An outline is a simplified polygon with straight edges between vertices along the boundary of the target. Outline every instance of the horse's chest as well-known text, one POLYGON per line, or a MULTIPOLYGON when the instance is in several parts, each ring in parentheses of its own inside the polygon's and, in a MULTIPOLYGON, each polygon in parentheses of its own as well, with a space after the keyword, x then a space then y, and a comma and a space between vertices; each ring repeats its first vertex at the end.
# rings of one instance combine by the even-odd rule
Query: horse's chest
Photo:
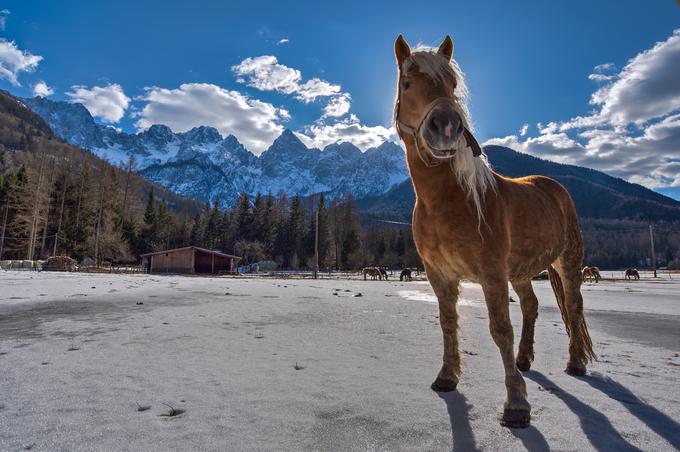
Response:
POLYGON ((419 253, 426 262, 446 262, 450 267, 458 269, 462 272, 469 266, 470 259, 479 254, 481 250, 474 234, 465 234, 455 222, 443 215, 431 215, 415 210, 414 215, 414 240, 419 253))

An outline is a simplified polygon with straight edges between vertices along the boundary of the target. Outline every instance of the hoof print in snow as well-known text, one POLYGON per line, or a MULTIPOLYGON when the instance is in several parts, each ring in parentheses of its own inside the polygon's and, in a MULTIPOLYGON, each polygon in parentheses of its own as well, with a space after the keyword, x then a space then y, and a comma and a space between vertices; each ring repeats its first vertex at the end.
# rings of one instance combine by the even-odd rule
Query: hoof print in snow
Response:
POLYGON ((177 409, 168 404, 162 403, 168 407, 169 407, 169 411, 167 413, 163 413, 158 416, 167 417, 174 417, 178 416, 186 411, 186 410, 181 409, 177 409))
POLYGON ((136 305, 143 305, 144 303, 140 301, 136 302, 136 305))
POLYGON ((512 428, 526 428, 530 426, 530 421, 531 417, 529 411, 505 409, 502 416, 500 420, 501 425, 505 427, 512 428))
POLYGON ((301 366, 296 362, 294 366, 293 366, 295 370, 300 370, 304 369, 304 366, 301 366))
POLYGON ((136 403, 137 407, 137 411, 139 412, 143 412, 148 410, 152 407, 148 405, 141 405, 138 403, 136 403))
POLYGON ((66 350, 69 351, 78 351, 79 349, 80 348, 73 345, 72 345, 66 350))
POLYGON ((352 296, 354 297, 361 297, 363 296, 362 293, 357 293, 352 296))
POLYGON ((256 339, 260 339, 264 338, 264 335, 260 333, 258 333, 254 335, 255 340, 256 339))
POLYGON ((169 325, 169 323, 167 322, 162 322, 163 325, 169 325))
POLYGON ((47 365, 50 363, 46 361, 42 362, 41 361, 41 365, 45 366, 43 365, 47 365))

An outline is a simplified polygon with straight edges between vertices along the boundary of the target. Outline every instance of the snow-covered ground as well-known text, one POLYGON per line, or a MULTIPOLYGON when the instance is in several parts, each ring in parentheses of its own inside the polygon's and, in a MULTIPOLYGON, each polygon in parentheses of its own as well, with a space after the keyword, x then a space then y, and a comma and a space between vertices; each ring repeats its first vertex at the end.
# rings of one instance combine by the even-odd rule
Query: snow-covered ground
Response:
MULTIPOLYGON (((439 369, 442 349, 435 299, 427 282, 212 278, 172 276, 0 272, 0 450, 355 450, 360 451, 431 450, 672 450, 680 447, 680 276, 654 281, 608 281, 583 286, 589 328, 599 360, 589 367, 589 375, 578 379, 565 374, 567 339, 548 281, 534 282, 541 305, 536 335, 536 359, 530 372, 525 373, 532 410, 532 426, 524 430, 503 429, 497 420, 505 393, 500 356, 488 333, 487 314, 479 286, 464 283, 460 305, 465 370, 457 392, 439 395, 428 388, 439 369), (184 412, 168 418, 169 405, 184 412)), ((510 304, 516 337, 519 333, 519 303, 510 304)))

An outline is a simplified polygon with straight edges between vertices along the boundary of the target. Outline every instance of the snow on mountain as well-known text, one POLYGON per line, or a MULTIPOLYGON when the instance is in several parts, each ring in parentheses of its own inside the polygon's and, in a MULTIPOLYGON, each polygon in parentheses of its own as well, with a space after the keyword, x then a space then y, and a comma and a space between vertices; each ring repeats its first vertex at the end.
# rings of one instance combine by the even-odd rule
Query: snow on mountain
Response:
POLYGON ((231 205, 243 191, 252 195, 258 192, 265 193, 308 196, 322 191, 331 197, 349 195, 358 199, 370 195, 380 195, 408 178, 403 151, 398 144, 386 142, 363 153, 351 143, 343 142, 329 145, 323 150, 307 148, 292 131, 286 129, 259 158, 251 153, 232 135, 223 138, 215 128, 204 126, 194 128, 186 132, 175 133, 165 125, 154 125, 139 134, 129 134, 97 123, 82 105, 36 97, 31 99, 25 99, 26 105, 45 120, 56 134, 68 142, 88 149, 115 164, 127 165, 131 156, 139 173, 181 195, 203 201, 211 201, 217 196, 222 204, 231 205))

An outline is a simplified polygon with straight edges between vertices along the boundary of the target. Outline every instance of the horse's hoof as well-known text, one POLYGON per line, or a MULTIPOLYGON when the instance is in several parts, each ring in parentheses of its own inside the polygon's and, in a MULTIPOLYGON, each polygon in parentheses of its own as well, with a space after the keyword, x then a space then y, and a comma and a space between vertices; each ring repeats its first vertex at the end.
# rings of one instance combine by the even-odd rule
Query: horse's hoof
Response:
POLYGON ((567 366, 566 370, 565 368, 565 373, 572 376, 585 376, 586 374, 586 367, 567 366))
POLYGON ((526 372, 530 370, 531 366, 531 363, 527 360, 517 360, 516 363, 517 368, 522 372, 526 372))
POLYGON ((505 409, 502 416, 501 421, 501 425, 505 427, 512 428, 526 428, 530 426, 530 418, 531 420, 530 412, 523 410, 505 409))
POLYGON ((446 380, 439 377, 431 384, 431 389, 436 392, 451 392, 456 390, 457 383, 452 380, 446 380))

